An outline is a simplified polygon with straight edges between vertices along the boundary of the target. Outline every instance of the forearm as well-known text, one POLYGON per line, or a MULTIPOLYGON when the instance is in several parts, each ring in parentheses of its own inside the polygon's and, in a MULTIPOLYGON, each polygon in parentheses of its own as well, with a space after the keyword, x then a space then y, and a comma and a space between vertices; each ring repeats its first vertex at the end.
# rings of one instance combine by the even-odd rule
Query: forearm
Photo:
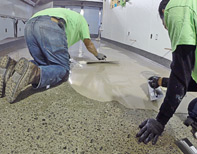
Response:
MULTIPOLYGON (((189 83, 187 91, 190 92, 197 92, 197 83, 191 78, 190 82, 189 83)), ((161 81, 158 81, 159 86, 166 87, 167 87, 169 80, 169 78, 163 77, 161 79, 160 77, 161 81)))
POLYGON ((195 57, 195 46, 183 45, 177 47, 176 51, 173 52, 173 60, 171 66, 171 72, 169 80, 168 78, 167 90, 165 98, 160 108, 160 111, 157 117, 157 120, 164 125, 166 124, 173 115, 185 95, 191 80, 191 73, 194 67, 195 57))
POLYGON ((156 119, 161 123, 164 125, 168 122, 171 117, 172 117, 180 103, 185 95, 186 91, 186 87, 182 84, 173 72, 172 72, 169 79, 169 82, 166 94, 164 101, 161 106, 160 108, 160 112, 158 114, 156 119))
POLYGON ((161 85, 163 87, 167 87, 168 86, 169 78, 164 77, 161 79, 161 83, 158 85, 161 85))
POLYGON ((94 45, 90 39, 85 39, 84 41, 85 47, 86 45, 87 50, 95 56, 99 55, 98 54, 98 53, 94 45))

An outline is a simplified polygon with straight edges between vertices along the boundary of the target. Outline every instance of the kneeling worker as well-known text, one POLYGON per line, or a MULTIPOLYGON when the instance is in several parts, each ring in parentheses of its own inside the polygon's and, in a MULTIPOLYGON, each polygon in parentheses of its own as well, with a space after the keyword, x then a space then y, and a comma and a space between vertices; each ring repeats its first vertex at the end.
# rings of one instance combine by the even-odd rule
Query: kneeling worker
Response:
MULTIPOLYGON (((197 20, 197 10, 196 8, 197 4, 197 0, 162 0, 159 7, 159 13, 165 27, 168 31, 171 42, 172 48, 172 57, 173 57, 171 65, 171 71, 169 79, 167 86, 167 90, 165 98, 161 106, 158 114, 156 118, 152 118, 148 119, 141 123, 140 127, 140 131, 135 135, 139 138, 139 142, 143 142, 146 144, 152 140, 152 144, 156 144, 158 138, 164 130, 165 126, 173 115, 181 102, 187 91, 191 81, 194 80, 197 82, 197 61, 195 57, 196 53, 197 28, 196 24, 197 20)), ((195 112, 196 104, 192 102, 188 109, 194 113, 189 115, 195 120, 196 116, 195 112)), ((164 82, 165 78, 164 80, 158 82, 164 82)))
POLYGON ((64 8, 50 8, 38 12, 26 23, 25 32, 25 39, 30 53, 33 58, 33 61, 29 61, 25 58, 22 58, 17 62, 10 58, 11 57, 5 56, 0 58, 0 74, 0 96, 3 97, 5 93, 7 99, 10 103, 14 102, 17 97, 20 93, 23 88, 30 84, 35 88, 39 88, 52 86, 57 84, 67 78, 68 78, 70 67, 68 48, 77 42, 81 40, 83 41, 88 51, 94 55, 98 60, 105 60, 106 56, 100 53, 98 53, 95 47, 90 38, 89 29, 88 25, 84 17, 78 13, 64 8))

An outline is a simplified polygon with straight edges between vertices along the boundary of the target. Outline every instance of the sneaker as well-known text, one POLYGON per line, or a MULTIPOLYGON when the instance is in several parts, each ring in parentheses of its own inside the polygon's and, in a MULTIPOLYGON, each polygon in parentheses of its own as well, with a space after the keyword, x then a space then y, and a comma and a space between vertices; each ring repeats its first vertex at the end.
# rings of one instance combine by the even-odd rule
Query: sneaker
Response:
POLYGON ((184 125, 188 126, 187 127, 191 126, 192 128, 192 130, 191 131, 195 139, 196 138, 197 140, 197 121, 189 116, 188 116, 186 120, 184 121, 184 125))

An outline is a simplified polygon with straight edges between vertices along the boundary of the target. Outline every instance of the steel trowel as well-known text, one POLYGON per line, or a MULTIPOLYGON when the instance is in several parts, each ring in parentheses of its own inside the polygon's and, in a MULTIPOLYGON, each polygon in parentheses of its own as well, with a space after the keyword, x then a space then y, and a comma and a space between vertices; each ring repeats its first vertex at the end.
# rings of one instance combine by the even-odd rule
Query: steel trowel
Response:
POLYGON ((101 60, 97 61, 99 60, 95 61, 79 61, 80 64, 98 64, 102 63, 109 64, 117 64, 120 62, 116 61, 111 61, 101 60))

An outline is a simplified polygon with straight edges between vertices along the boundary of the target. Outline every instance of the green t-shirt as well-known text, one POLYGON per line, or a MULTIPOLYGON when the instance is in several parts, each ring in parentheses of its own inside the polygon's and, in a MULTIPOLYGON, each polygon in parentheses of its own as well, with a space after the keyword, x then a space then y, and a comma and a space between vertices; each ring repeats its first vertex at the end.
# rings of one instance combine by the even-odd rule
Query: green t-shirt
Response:
POLYGON ((167 27, 170 39, 171 39, 172 51, 175 51, 177 45, 196 45, 196 31, 197 25, 195 24, 197 20, 197 0, 170 0, 165 9, 164 14, 165 23, 167 27))
POLYGON ((66 22, 66 26, 65 30, 67 38, 68 47, 72 46, 74 44, 80 40, 89 39, 90 39, 89 27, 88 26, 87 22, 83 16, 76 12, 68 9, 62 8, 49 8, 44 10, 43 10, 36 13, 32 16, 32 18, 34 17, 46 15, 55 17, 59 18, 63 18, 66 22))
MULTIPOLYGON (((171 41, 172 51, 174 52, 176 49, 178 45, 197 45, 197 19, 197 0, 170 0, 165 9, 164 14, 164 18, 166 26, 168 30, 169 36, 171 41)), ((192 74, 193 79, 197 82, 197 59, 195 62, 195 66, 193 71, 192 74)), ((196 55, 196 60, 197 58, 197 49, 195 53, 196 55)))

